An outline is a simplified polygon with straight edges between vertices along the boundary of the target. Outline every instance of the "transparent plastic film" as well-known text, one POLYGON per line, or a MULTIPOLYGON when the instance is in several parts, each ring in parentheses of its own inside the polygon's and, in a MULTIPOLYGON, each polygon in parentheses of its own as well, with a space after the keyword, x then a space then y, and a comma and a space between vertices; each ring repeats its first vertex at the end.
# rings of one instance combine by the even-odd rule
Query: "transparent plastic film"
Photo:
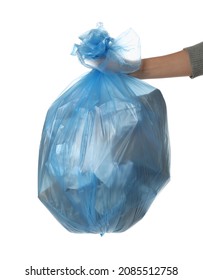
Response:
POLYGON ((100 22, 97 28, 89 31, 80 36, 81 44, 75 44, 71 55, 77 55, 82 64, 87 67, 91 68, 96 69, 103 72, 126 73, 130 73, 136 71, 140 68, 141 60, 141 52, 140 41, 138 36, 135 31, 131 28, 122 33, 119 37, 115 38, 110 37, 106 30, 104 29, 102 24, 100 22))
MULTIPOLYGON (((84 64, 101 55, 104 59, 100 65, 94 66, 87 65, 94 68, 72 85, 52 104, 47 113, 42 133, 39 155, 38 180, 38 192, 39 198, 59 222, 70 232, 81 233, 96 233, 101 234, 113 232, 123 232, 131 227, 144 217, 155 198, 160 191, 167 183, 170 177, 170 151, 166 104, 160 91, 152 86, 124 73, 132 67, 125 63, 129 57, 123 55, 124 50, 133 50, 134 40, 130 41, 129 36, 125 34, 114 40, 99 26, 97 30, 89 31, 82 37, 83 42, 89 35, 92 39, 82 47, 75 46, 75 51, 84 64), (109 70, 110 60, 120 66, 115 71, 109 70), (103 45, 103 41, 111 42, 109 50, 103 45), (96 42, 96 49, 89 43, 93 41, 96 42), (110 51, 116 54, 111 56, 110 51)), ((139 60, 135 55, 135 62, 139 60)))

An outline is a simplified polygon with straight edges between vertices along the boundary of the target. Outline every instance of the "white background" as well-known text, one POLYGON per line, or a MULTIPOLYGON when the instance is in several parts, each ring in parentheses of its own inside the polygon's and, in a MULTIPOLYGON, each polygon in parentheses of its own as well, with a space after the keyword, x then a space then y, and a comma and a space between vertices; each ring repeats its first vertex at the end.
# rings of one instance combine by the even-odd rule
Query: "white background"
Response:
POLYGON ((203 78, 190 79, 189 77, 147 81, 161 90, 167 103, 172 154, 171 181, 159 195, 143 220, 127 231, 120 234, 107 234, 102 237, 95 235, 69 233, 59 224, 37 198, 37 171, 38 151, 42 127, 47 109, 66 86, 86 70, 79 63, 76 57, 70 57, 71 47, 80 33, 95 27, 98 21, 102 21, 113 38, 131 26, 140 36, 142 47, 142 57, 156 56, 174 52, 202 41, 202 0, 187 1, 135 0, 115 1, 77 0, 73 1, 57 0, 13 1, 0 1, 0 106, 1 135, 0 140, 1 182, 0 201, 0 249, 1 261, 0 278, 4 280, 11 279, 100 279, 100 277, 61 277, 25 276, 25 269, 32 265, 35 269, 47 266, 55 268, 83 266, 116 269, 120 266, 178 266, 179 276, 148 276, 119 276, 115 274, 104 279, 202 279, 203 237, 202 223, 203 205, 202 201, 203 145, 202 121, 203 117, 203 78))

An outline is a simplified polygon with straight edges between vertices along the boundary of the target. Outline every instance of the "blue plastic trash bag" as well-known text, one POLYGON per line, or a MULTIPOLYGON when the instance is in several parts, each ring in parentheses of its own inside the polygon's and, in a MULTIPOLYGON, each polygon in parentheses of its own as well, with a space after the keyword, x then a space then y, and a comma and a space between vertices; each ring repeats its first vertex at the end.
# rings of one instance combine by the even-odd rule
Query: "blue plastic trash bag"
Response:
POLYGON ((144 216, 158 193, 169 180, 170 154, 166 107, 162 94, 159 90, 127 74, 140 68, 140 51, 139 40, 132 28, 125 32, 118 38, 113 40, 100 24, 98 27, 87 32, 80 37, 81 43, 74 46, 73 55, 77 55, 82 63, 86 66, 92 68, 89 72, 67 89, 52 105, 48 111, 43 129, 39 154, 38 187, 39 198, 61 224, 71 232, 82 233, 93 233, 122 232, 130 228, 144 216))

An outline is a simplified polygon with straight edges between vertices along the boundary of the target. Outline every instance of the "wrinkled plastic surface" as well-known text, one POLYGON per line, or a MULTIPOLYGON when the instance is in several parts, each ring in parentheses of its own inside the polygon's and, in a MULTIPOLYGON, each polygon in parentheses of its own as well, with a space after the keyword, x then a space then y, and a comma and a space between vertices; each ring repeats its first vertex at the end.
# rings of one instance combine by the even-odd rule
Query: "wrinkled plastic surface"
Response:
POLYGON ((102 25, 103 24, 99 23, 97 28, 89 31, 83 34, 79 37, 82 43, 80 44, 75 44, 71 55, 77 55, 81 63, 85 66, 91 68, 96 69, 102 72, 126 73, 130 73, 135 71, 139 69, 141 62, 141 58, 140 41, 138 36, 133 29, 130 28, 115 39, 109 36, 108 32, 104 30, 102 25))
POLYGON ((121 232, 126 230, 137 222, 144 216, 157 194, 169 180, 170 155, 166 107, 162 94, 159 90, 137 79, 122 73, 118 73, 98 71, 97 66, 65 91, 52 105, 48 111, 43 129, 39 157, 39 198, 62 225, 71 232, 84 233, 92 233, 121 232))

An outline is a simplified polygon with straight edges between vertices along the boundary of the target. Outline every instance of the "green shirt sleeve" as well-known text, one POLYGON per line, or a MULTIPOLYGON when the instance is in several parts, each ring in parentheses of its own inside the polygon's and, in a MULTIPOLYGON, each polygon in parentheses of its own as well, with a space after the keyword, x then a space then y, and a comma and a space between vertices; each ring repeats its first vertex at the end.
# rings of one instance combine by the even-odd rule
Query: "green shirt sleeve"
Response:
POLYGON ((192 68, 192 73, 191 78, 193 78, 197 77, 201 75, 203 75, 203 42, 200 43, 190 47, 184 48, 189 54, 189 56, 192 68))

